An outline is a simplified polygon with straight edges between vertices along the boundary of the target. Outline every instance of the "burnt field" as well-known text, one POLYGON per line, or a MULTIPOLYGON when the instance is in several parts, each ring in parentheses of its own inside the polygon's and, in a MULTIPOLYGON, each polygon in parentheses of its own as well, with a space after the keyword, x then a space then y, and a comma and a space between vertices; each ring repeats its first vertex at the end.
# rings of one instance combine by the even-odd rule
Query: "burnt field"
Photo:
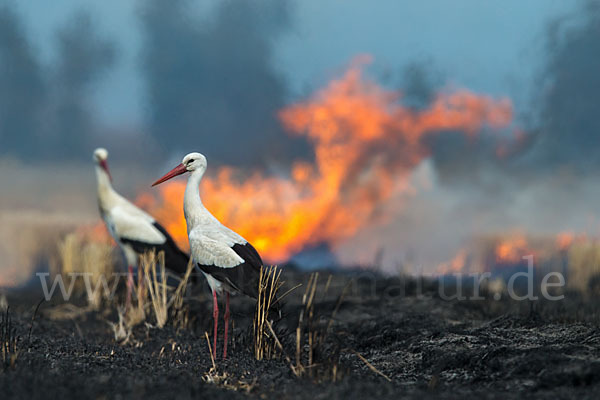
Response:
MULTIPOLYGON (((498 301, 485 289, 481 294, 486 300, 442 300, 435 281, 382 277, 357 273, 321 273, 317 276, 283 268, 281 294, 299 284, 285 299, 283 317, 265 330, 263 360, 257 361, 253 323, 255 302, 239 296, 232 299, 233 338, 230 343, 228 360, 221 360, 222 338, 220 333, 216 362, 212 363, 205 333, 212 329, 212 300, 204 285, 189 290, 182 305, 170 308, 165 326, 159 329, 153 315, 149 311, 144 320, 118 334, 119 312, 109 303, 92 312, 83 296, 66 303, 56 298, 38 304, 43 295, 35 290, 13 291, 6 294, 9 310, 3 314, 1 336, 3 345, 0 390, 2 399, 31 398, 191 398, 257 397, 266 398, 355 398, 359 396, 389 398, 465 398, 472 395, 502 398, 596 398, 600 390, 600 336, 597 301, 568 291, 564 300, 514 301, 503 295, 498 301)), ((122 301, 123 287, 119 287, 115 305, 122 301)))

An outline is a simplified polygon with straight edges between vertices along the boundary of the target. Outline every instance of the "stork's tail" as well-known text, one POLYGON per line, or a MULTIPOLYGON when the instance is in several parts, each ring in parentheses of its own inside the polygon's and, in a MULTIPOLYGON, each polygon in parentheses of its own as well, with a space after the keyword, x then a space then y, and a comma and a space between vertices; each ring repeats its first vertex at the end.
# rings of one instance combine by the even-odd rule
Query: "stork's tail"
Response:
MULTIPOLYGON (((190 256, 182 251, 180 251, 176 254, 170 254, 169 258, 165 253, 165 261, 166 267, 177 275, 178 277, 183 278, 187 272, 188 267, 190 259, 190 256)), ((189 277, 188 281, 194 284, 198 283, 200 279, 199 274, 192 266, 192 270, 189 277)))

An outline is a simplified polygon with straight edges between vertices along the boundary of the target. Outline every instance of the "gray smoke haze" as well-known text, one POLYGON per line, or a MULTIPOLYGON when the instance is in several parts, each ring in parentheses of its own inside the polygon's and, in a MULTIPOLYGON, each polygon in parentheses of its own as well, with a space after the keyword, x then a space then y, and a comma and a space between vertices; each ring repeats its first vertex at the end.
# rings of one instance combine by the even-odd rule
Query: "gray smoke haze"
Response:
POLYGON ((53 101, 55 121, 55 125, 49 135, 54 135, 53 146, 53 153, 58 157, 67 158, 79 153, 76 157, 89 158, 92 138, 95 132, 96 122, 88 101, 89 90, 91 85, 114 64, 116 51, 113 43, 103 38, 97 33, 91 16, 84 12, 78 12, 57 34, 58 57, 59 61, 53 77, 53 101))
POLYGON ((430 144, 433 150, 432 158, 441 182, 454 185, 466 184, 485 187, 488 183, 498 188, 505 184, 505 190, 512 190, 515 184, 522 184, 549 174, 555 174, 558 169, 568 172, 573 179, 583 178, 598 171, 600 164, 597 150, 600 146, 600 42, 600 4, 589 0, 576 14, 564 17, 549 24, 545 38, 546 57, 540 69, 536 92, 528 115, 522 121, 516 120, 524 132, 523 137, 508 146, 507 156, 499 157, 497 151, 505 138, 485 133, 475 140, 471 141, 460 135, 437 135, 430 144))
POLYGON ((600 3, 589 0, 578 15, 560 20, 550 25, 548 32, 548 60, 540 86, 542 90, 539 100, 540 106, 537 117, 539 126, 536 130, 531 151, 531 163, 542 168, 554 168, 558 166, 572 167, 575 173, 583 174, 596 173, 600 165, 599 149, 600 141, 600 3))
MULTIPOLYGON (((414 266, 432 271, 439 262, 451 259, 459 248, 468 248, 474 239, 488 234, 522 232, 529 234, 553 237, 559 232, 568 231, 597 237, 600 233, 598 211, 600 188, 598 182, 600 129, 600 4, 588 0, 577 12, 550 23, 543 39, 545 57, 540 62, 536 94, 528 111, 515 110, 515 124, 523 133, 485 131, 471 139, 456 131, 425 137, 426 145, 431 151, 431 158, 417 172, 417 176, 440 183, 431 189, 425 188, 409 199, 395 220, 387 225, 365 230, 341 246, 336 252, 347 264, 360 255, 354 249, 367 243, 377 247, 369 248, 372 258, 383 248, 385 264, 392 267, 414 253, 414 266)), ((427 99, 428 88, 439 88, 432 80, 427 78, 427 66, 417 66, 412 75, 417 77, 416 98, 427 99)))
POLYGON ((443 83, 443 78, 441 73, 435 69, 432 61, 426 59, 412 62, 402 69, 399 89, 403 95, 402 101, 405 106, 411 107, 417 109, 422 109, 428 107, 434 99, 437 90, 443 83))
MULTIPOLYGON (((551 232, 584 227, 587 222, 586 212, 593 213, 600 186, 592 180, 600 164, 596 149, 600 143, 600 6, 590 0, 575 14, 551 23, 544 37, 545 59, 541 61, 537 94, 525 119, 517 118, 516 124, 526 133, 519 140, 490 131, 469 139, 459 131, 423 137, 432 155, 417 171, 423 181, 435 180, 434 189, 423 188, 406 207, 403 215, 387 227, 364 231, 346 245, 349 262, 366 243, 431 256, 432 262, 451 254, 464 238, 492 230, 503 231, 517 226, 551 232), (507 151, 499 158, 498 149, 508 137, 507 151)), ((275 45, 294 27, 292 0, 219 0, 213 12, 202 16, 190 0, 139 0, 139 18, 142 37, 139 71, 146 85, 148 111, 144 126, 149 135, 131 134, 120 147, 126 156, 152 148, 162 150, 162 159, 195 150, 204 152, 212 162, 238 166, 267 166, 274 162, 289 166, 295 157, 308 158, 313 154, 305 140, 288 136, 277 119, 277 112, 291 102, 287 81, 275 65, 275 45)), ((56 63, 45 65, 30 43, 27 30, 15 8, 0 0, 0 48, 0 156, 9 154, 31 159, 79 158, 88 161, 93 144, 103 144, 120 157, 100 128, 110 121, 101 121, 91 105, 91 94, 117 61, 117 46, 102 34, 89 13, 77 12, 55 34, 56 63)), ((428 106, 445 81, 427 60, 413 62, 400 74, 399 85, 405 105, 418 109, 428 106)), ((358 177, 361 171, 357 170, 348 175, 358 177)))
POLYGON ((114 44, 97 33, 94 22, 88 13, 82 11, 75 13, 56 34, 57 61, 55 65, 43 65, 32 49, 25 27, 10 3, 0 5, 0 155, 9 154, 30 160, 55 159, 89 159, 98 125, 89 101, 92 86, 114 63, 116 53, 114 44))
POLYGON ((41 113, 43 109, 46 90, 41 68, 26 37, 24 27, 13 9, 3 3, 0 7, 0 154, 27 154, 37 156, 42 149, 30 145, 39 141, 39 128, 41 113))
POLYGON ((189 2, 182 0, 167 2, 155 0, 145 4, 141 13, 145 38, 143 53, 143 63, 149 96, 151 113, 147 127, 162 149, 180 154, 193 150, 203 151, 209 158, 228 165, 265 165, 272 161, 282 161, 289 164, 289 158, 299 154, 310 154, 307 144, 298 139, 291 138, 283 132, 276 113, 286 104, 287 85, 283 77, 273 66, 274 42, 285 33, 290 23, 289 2, 277 0, 249 1, 220 1, 214 14, 208 21, 192 15, 189 2))

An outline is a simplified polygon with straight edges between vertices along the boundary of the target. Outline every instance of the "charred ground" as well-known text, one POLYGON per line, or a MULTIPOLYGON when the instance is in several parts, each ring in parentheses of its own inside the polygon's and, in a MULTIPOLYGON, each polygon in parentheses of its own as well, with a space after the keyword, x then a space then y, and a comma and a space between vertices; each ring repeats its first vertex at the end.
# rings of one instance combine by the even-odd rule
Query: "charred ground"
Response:
MULTIPOLYGON (((218 359, 213 370, 204 332, 212 325, 211 301, 204 288, 196 290, 186 304, 187 324, 177 327, 171 320, 162 330, 144 323, 137 326, 126 343, 116 341, 110 322, 116 322, 116 312, 80 312, 56 301, 44 302, 33 316, 41 295, 36 292, 10 292, 8 298, 12 335, 17 338, 17 356, 0 367, 0 394, 3 399, 94 398, 213 398, 271 397, 276 398, 375 398, 463 398, 474 395, 503 398, 595 398, 600 392, 600 340, 598 302, 571 292, 561 301, 516 302, 505 298, 497 300, 483 292, 484 300, 445 301, 440 298, 436 283, 406 279, 335 273, 327 285, 328 273, 321 273, 314 303, 315 325, 326 326, 332 321, 326 340, 314 350, 312 368, 299 378, 293 373, 286 355, 294 364, 295 332, 302 307, 303 288, 296 289, 287 298, 283 318, 275 327, 286 353, 272 360, 255 361, 252 352, 252 324, 253 302, 239 297, 233 300, 234 337, 228 360, 218 359), (68 310, 79 314, 70 318, 56 317, 68 310)), ((310 275, 286 269, 283 275, 287 288, 308 281, 310 275)))

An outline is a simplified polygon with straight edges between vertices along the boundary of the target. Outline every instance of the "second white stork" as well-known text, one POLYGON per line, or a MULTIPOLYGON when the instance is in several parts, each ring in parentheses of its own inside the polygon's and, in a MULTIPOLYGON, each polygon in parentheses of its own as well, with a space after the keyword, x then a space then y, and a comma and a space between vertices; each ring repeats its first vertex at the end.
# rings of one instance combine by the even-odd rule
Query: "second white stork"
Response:
POLYGON ((216 357, 216 352, 218 317, 218 305, 217 294, 226 294, 224 341, 223 358, 227 357, 227 341, 229 321, 229 292, 234 291, 256 298, 258 294, 258 282, 262 260, 255 248, 245 239, 235 232, 221 224, 203 205, 199 191, 199 185, 207 167, 206 157, 196 152, 184 156, 182 163, 155 182, 153 186, 157 185, 183 173, 190 172, 184 196, 184 213, 186 221, 189 240, 193 260, 206 277, 213 294, 213 310, 214 324, 213 357, 216 357))
POLYGON ((133 281, 133 268, 137 266, 139 256, 145 252, 153 250, 157 253, 163 250, 165 258, 165 267, 180 275, 186 273, 189 256, 179 248, 169 234, 153 217, 130 202, 115 191, 112 186, 112 181, 107 162, 108 153, 104 148, 99 148, 94 151, 94 160, 96 164, 97 190, 99 208, 101 216, 110 234, 120 247, 124 254, 128 265, 127 293, 126 302, 128 308, 130 304, 133 281))

